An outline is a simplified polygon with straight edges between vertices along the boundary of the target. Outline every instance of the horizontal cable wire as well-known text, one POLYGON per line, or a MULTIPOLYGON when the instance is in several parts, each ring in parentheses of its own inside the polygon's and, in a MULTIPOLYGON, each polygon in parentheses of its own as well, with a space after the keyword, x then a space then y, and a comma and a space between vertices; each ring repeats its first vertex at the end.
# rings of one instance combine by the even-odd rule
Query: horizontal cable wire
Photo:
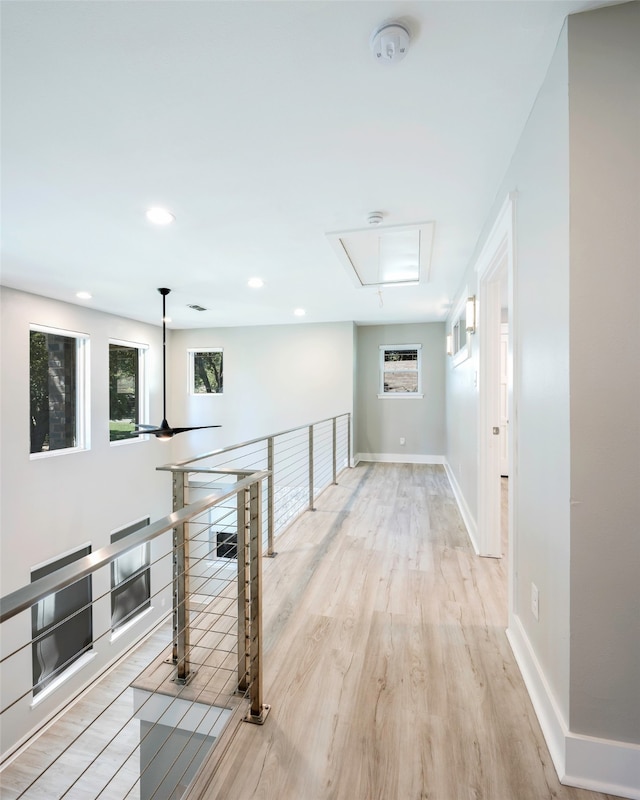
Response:
MULTIPOLYGON (((237 689, 239 659, 251 657, 246 650, 238 653, 238 603, 244 604, 244 587, 237 586, 237 546, 238 508, 227 501, 213 503, 197 517, 184 521, 188 534, 190 550, 184 555, 185 572, 190 584, 185 602, 191 641, 185 654, 191 671, 197 675, 188 686, 173 685, 174 695, 163 695, 168 705, 159 712, 150 714, 149 727, 132 748, 122 746, 117 757, 119 764, 95 796, 112 798, 109 787, 127 783, 126 793, 117 797, 137 797, 136 790, 166 744, 172 739, 173 726, 166 734, 160 721, 174 706, 178 715, 171 724, 181 724, 191 712, 204 706, 222 709, 212 721, 205 715, 206 725, 196 724, 167 760, 162 759, 164 774, 150 796, 156 798, 168 776, 179 785, 200 762, 205 747, 208 752, 216 740, 211 735, 226 710, 232 719, 237 718, 241 704, 233 711, 226 700, 231 686, 237 689), (159 732, 160 745, 156 754, 150 757, 143 772, 132 782, 131 765, 155 729, 159 732), (236 557, 218 556, 218 547, 229 536, 228 546, 233 546, 232 534, 236 536, 236 557), (185 700, 189 705, 177 707, 176 703, 185 700), (195 735, 202 735, 202 741, 194 740, 195 735)), ((268 537, 267 512, 269 497, 268 481, 272 480, 274 536, 282 531, 291 520, 309 507, 309 429, 303 427, 271 438, 274 476, 262 480, 258 501, 262 508, 262 538, 268 537)), ((232 490, 234 477, 208 474, 198 469, 268 469, 266 440, 261 440, 261 447, 251 442, 252 449, 239 447, 195 459, 201 463, 187 475, 196 484, 185 487, 193 498, 224 486, 232 490)), ((153 667, 158 675, 150 682, 147 665, 100 711, 87 730, 98 723, 109 709, 133 692, 137 682, 148 697, 135 705, 132 715, 84 767, 60 797, 74 796, 91 769, 136 719, 142 720, 145 707, 160 690, 174 667, 169 663, 169 671, 153 667)), ((333 453, 333 422, 329 420, 314 428, 312 453, 314 482, 313 496, 332 482, 341 460, 346 463, 348 450, 346 421, 342 421, 343 434, 339 439, 340 421, 336 425, 336 454, 333 453)), ((135 648, 141 647, 155 636, 170 636, 170 643, 161 645, 160 652, 167 652, 179 631, 168 632, 169 610, 135 648)), ((22 792, 22 797, 85 735, 82 730, 67 746, 22 792)), ((178 577, 172 567, 171 579, 140 604, 140 608, 167 591, 178 577)), ((139 569, 141 575, 174 553, 173 548, 139 569)), ((2 659, 0 664, 33 644, 31 640, 2 659)), ((106 602, 112 588, 94 598, 93 603, 106 602)), ((91 648, 115 629, 108 628, 92 641, 91 648)), ((131 609, 119 624, 136 617, 139 609, 131 609)), ((161 666, 159 654, 150 662, 161 666)), ((126 653, 116 663, 126 662, 126 653)), ((41 635, 50 634, 52 627, 41 635)))

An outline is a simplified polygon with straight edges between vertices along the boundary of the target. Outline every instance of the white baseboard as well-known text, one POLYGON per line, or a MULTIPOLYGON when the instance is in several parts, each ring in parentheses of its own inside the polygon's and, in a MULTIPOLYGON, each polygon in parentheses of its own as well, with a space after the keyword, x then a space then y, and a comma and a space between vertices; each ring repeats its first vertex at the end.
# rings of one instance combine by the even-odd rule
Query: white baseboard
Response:
POLYGON ((444 456, 440 455, 433 455, 411 454, 402 453, 398 454, 378 453, 357 453, 355 459, 356 464, 362 461, 385 463, 429 464, 445 464, 444 456))
POLYGON ((444 464, 445 470, 451 486, 470 540, 476 556, 480 554, 480 552, 477 541, 477 528, 476 521, 467 505, 466 500, 451 468, 445 459, 444 464))
POLYGON ((636 800, 640 800, 640 745, 586 736, 571 732, 554 698, 519 618, 511 615, 507 636, 530 697, 561 784, 636 800))

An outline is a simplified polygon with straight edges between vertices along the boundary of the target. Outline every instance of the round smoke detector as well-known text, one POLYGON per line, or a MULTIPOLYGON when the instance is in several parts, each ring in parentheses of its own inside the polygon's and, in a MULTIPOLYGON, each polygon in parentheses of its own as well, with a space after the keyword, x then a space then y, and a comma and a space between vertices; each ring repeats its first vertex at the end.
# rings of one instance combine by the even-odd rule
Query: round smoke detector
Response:
POLYGON ((371 37, 371 48, 376 60, 381 63, 395 63, 401 61, 405 56, 409 46, 410 38, 410 34, 407 28, 402 24, 396 21, 385 23, 375 30, 371 37))

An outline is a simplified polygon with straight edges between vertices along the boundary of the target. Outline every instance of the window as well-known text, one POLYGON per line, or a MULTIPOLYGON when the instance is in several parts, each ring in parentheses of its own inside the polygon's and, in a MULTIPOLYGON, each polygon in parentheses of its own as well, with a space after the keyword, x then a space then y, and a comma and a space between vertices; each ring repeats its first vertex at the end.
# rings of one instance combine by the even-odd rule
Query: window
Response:
POLYGON ((141 432, 136 429, 135 425, 141 422, 144 415, 146 400, 144 373, 146 346, 123 342, 111 341, 109 346, 109 437, 111 442, 135 439, 139 439, 141 432))
MULTIPOLYGON (((150 606, 150 546, 148 542, 132 549, 113 561, 111 565, 111 627, 113 631, 125 625, 150 606)), ((147 517, 114 532, 111 536, 111 543, 117 542, 149 525, 150 519, 147 517)))
POLYGON ((223 393, 223 352, 221 348, 216 349, 208 349, 188 350, 189 358, 189 390, 191 394, 208 394, 223 393))
MULTIPOLYGON (((32 660, 34 697, 50 685, 69 667, 92 648, 92 585, 90 575, 71 585, 42 599, 32 607, 32 660)), ((31 582, 46 576, 91 553, 91 546, 87 546, 31 571, 31 582)))
POLYGON ((216 540, 216 554, 218 558, 237 559, 237 551, 238 547, 237 542, 237 533, 228 530, 215 532, 216 540))
POLYGON ((31 455, 51 453, 57 451, 85 449, 88 445, 88 390, 86 383, 89 339, 81 334, 35 326, 30 328, 30 451, 31 455))
POLYGON ((405 345, 380 345, 380 388, 378 397, 403 397, 422 398, 421 349, 421 344, 409 344, 405 345))
POLYGON ((451 341, 450 346, 451 350, 450 354, 452 358, 453 365, 455 366, 465 360, 470 356, 470 335, 467 330, 466 309, 466 301, 462 301, 457 308, 453 317, 453 321, 451 329, 451 341))

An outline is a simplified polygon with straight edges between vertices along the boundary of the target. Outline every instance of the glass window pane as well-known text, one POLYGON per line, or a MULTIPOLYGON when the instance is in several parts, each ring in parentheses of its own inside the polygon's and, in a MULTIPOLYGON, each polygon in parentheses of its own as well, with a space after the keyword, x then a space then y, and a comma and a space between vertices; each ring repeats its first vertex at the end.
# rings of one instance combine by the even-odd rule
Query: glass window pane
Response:
MULTIPOLYGON (((73 584, 44 598, 32 607, 32 649, 33 693, 37 694, 83 654, 92 648, 92 586, 91 575, 73 584)), ((92 548, 86 547, 31 572, 32 582, 90 553, 92 548)))
POLYGON ((193 383, 192 390, 194 394, 215 393, 221 393, 223 390, 223 352, 219 351, 200 351, 191 353, 193 374, 193 383))
POLYGON ((149 561, 148 554, 148 545, 142 545, 121 556, 113 562, 113 583, 115 587, 148 565, 149 561))
POLYGON ((417 393, 419 388, 418 357, 418 349, 385 349, 384 354, 384 383, 383 388, 385 393, 417 393))
MULTIPOLYGON (((150 543, 145 543, 123 554, 112 562, 111 575, 111 626, 113 630, 129 621, 142 611, 149 607, 151 594, 150 585, 150 543)), ((151 520, 147 517, 117 531, 111 535, 111 543, 121 541, 149 524, 151 520)))
POLYGON ((125 623, 150 606, 150 572, 147 570, 116 588, 112 592, 112 614, 111 625, 113 630, 125 623))
POLYGON ((39 331, 30 330, 30 453, 47 452, 79 446, 77 419, 77 339, 73 337, 39 331))
POLYGON ((109 425, 110 441, 115 441, 134 438, 140 435, 135 427, 140 421, 139 417, 140 401, 140 352, 138 347, 113 344, 109 343, 109 396, 110 418, 109 425))

